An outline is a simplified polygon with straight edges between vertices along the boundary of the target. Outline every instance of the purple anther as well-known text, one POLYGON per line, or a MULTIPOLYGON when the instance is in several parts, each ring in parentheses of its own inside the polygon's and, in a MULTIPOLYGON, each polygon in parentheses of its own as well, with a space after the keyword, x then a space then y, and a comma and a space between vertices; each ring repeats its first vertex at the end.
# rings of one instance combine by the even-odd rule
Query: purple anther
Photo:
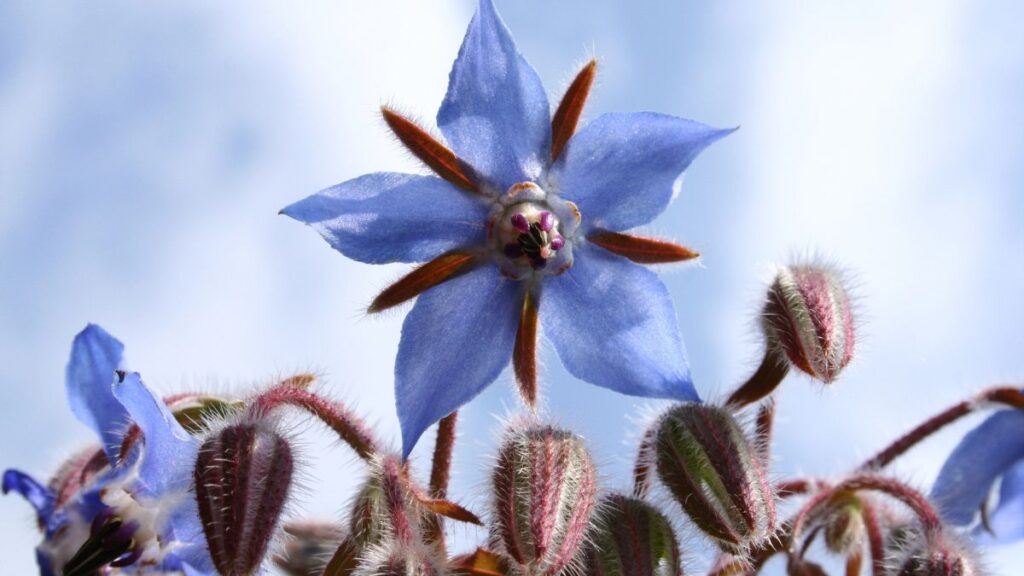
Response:
POLYGON ((523 255, 522 248, 517 244, 506 244, 504 248, 504 252, 505 256, 511 259, 517 258, 523 255))
POLYGON ((560 250, 565 245, 565 240, 563 236, 555 236, 550 242, 550 248, 556 251, 560 250))
POLYGON ((515 213, 511 218, 511 222, 514 228, 520 232, 525 233, 529 232, 529 223, 526 217, 521 213, 515 213))
POLYGON ((553 228, 554 224, 554 217, 552 213, 548 211, 543 211, 540 215, 540 226, 543 231, 549 231, 553 228))

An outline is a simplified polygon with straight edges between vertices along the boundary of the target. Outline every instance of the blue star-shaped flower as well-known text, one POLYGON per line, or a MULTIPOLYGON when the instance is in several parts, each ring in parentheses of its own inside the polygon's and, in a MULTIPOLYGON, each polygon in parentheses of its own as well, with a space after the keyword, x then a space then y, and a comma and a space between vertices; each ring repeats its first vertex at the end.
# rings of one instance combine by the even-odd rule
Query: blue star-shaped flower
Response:
POLYGON ((966 526, 973 523, 979 511, 985 507, 996 482, 1001 479, 998 504, 992 512, 986 513, 981 524, 975 530, 975 536, 981 541, 1008 542, 1024 538, 1024 410, 1012 409, 997 412, 966 434, 942 467, 931 494, 945 520, 954 525, 966 526))
POLYGON ((124 346, 100 327, 91 324, 75 337, 66 374, 66 390, 73 413, 99 436, 103 448, 91 456, 72 458, 47 487, 18 470, 7 470, 3 477, 3 493, 14 491, 26 498, 34 507, 45 538, 36 551, 41 574, 93 574, 103 565, 121 566, 122 572, 159 573, 216 574, 209 558, 194 496, 189 492, 199 442, 180 425, 164 403, 143 384, 137 373, 118 372, 124 346), (132 422, 138 426, 144 439, 121 459, 123 433, 132 422))
POLYGON ((385 119, 402 142, 440 177, 378 172, 341 183, 287 207, 281 212, 310 225, 345 256, 367 263, 428 262, 383 292, 370 307, 374 312, 420 296, 405 320, 395 369, 397 405, 406 457, 426 428, 482 392, 511 360, 524 397, 532 403, 536 391, 536 339, 539 320, 569 372, 585 381, 631 395, 697 401, 669 293, 656 274, 634 263, 672 262, 695 257, 695 253, 671 243, 621 233, 654 220, 678 192, 682 173, 703 148, 730 132, 656 113, 605 114, 573 134, 594 76, 595 62, 583 67, 552 117, 539 76, 520 54, 490 0, 481 0, 453 67, 437 122, 451 149, 391 109, 383 108, 385 119))

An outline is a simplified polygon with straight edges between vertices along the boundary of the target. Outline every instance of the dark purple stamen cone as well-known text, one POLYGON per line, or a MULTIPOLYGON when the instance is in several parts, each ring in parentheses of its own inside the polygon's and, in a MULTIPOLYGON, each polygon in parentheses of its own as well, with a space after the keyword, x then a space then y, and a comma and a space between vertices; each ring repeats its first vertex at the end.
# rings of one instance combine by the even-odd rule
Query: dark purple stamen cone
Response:
POLYGON ((769 347, 788 359, 796 368, 825 383, 832 382, 853 357, 855 344, 855 326, 849 297, 840 274, 829 267, 814 265, 800 265, 781 268, 770 288, 762 316, 762 323, 769 347))
POLYGON ((289 492, 293 470, 293 458, 290 444, 275 431, 260 424, 243 423, 229 426, 211 436, 200 448, 194 473, 197 502, 211 557, 218 571, 225 576, 239 576, 251 574, 260 566, 289 492))
POLYGON ((582 553, 583 573, 592 576, 682 576, 680 551, 675 533, 668 519, 651 505, 641 500, 621 495, 612 495, 603 499, 599 505, 588 533, 587 543, 582 553))
POLYGON ((767 478, 763 462, 729 410, 721 407, 701 404, 681 404, 668 411, 656 424, 655 455, 658 476, 697 527, 713 539, 726 553, 741 551, 768 536, 775 526, 775 495, 767 478))
POLYGON ((493 479, 495 501, 494 518, 491 528, 492 541, 522 573, 533 575, 554 575, 567 566, 582 543, 594 505, 596 486, 596 472, 588 452, 581 439, 569 432, 549 427, 534 427, 523 430, 513 430, 506 438, 499 452, 493 479))

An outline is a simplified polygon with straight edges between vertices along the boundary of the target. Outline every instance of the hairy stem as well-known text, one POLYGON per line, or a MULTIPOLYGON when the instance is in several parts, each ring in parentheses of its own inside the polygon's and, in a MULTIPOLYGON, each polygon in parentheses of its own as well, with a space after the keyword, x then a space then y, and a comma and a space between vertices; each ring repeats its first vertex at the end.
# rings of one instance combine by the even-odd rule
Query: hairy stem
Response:
POLYGON ((766 351, 763 359, 760 365, 753 375, 742 385, 732 393, 727 401, 727 405, 738 408, 754 403, 771 394, 781 383, 789 371, 789 363, 783 358, 770 346, 766 351))

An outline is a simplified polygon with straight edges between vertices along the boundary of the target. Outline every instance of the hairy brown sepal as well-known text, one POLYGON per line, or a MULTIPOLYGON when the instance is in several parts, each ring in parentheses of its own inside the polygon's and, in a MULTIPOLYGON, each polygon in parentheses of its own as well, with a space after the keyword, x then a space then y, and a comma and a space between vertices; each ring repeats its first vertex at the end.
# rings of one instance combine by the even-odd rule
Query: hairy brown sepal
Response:
POLYGON ((522 398, 531 406, 535 404, 537 391, 537 367, 536 356, 538 317, 538 297, 529 290, 524 298, 515 341, 513 357, 513 367, 522 398))
POLYGON ((667 241, 607 231, 591 234, 588 239, 595 244, 609 251, 641 264, 653 264, 679 262, 693 259, 698 257, 699 253, 683 246, 667 241))
POLYGON ((559 105, 552 119, 552 147, 551 151, 552 161, 557 159, 567 143, 574 133, 591 88, 596 72, 597 63, 596 59, 592 59, 582 68, 568 88, 559 105))
POLYGON ((479 193, 479 188, 466 173, 455 153, 413 122, 388 107, 382 107, 381 112, 388 125, 406 148, 440 177, 467 191, 479 193))
POLYGON ((368 311, 374 313, 388 309, 403 303, 417 296, 421 293, 458 275, 468 271, 477 261, 476 255, 465 252, 449 252, 415 269, 387 288, 378 295, 371 304, 368 311))

